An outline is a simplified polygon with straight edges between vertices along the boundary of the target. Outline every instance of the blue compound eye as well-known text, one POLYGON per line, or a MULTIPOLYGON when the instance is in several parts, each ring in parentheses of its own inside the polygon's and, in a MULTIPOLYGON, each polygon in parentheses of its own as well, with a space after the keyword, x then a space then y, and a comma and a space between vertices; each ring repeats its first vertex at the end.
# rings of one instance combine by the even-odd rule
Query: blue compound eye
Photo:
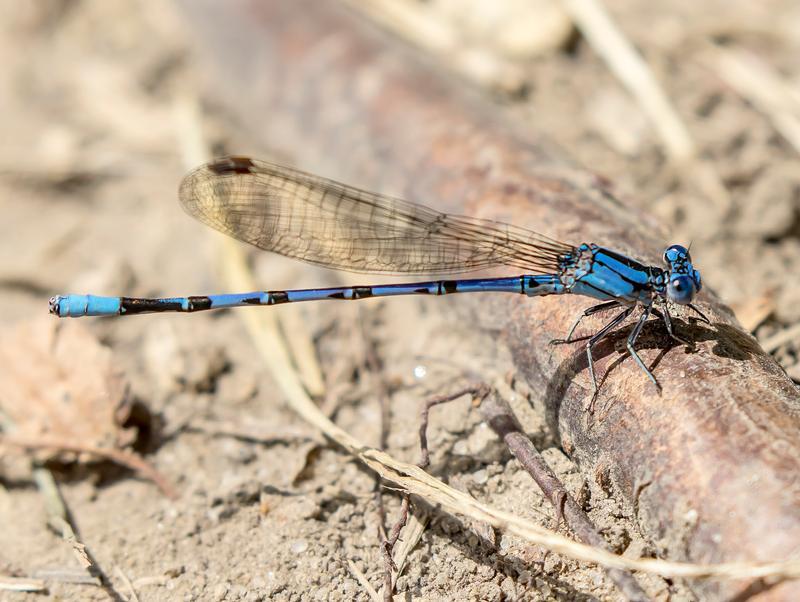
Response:
POLYGON ((674 262, 681 258, 685 258, 685 260, 691 262, 691 258, 688 249, 680 245, 675 244, 667 248, 664 253, 664 261, 669 264, 674 262))
POLYGON ((696 292, 695 283, 691 277, 683 275, 672 276, 669 281, 667 287, 667 295, 669 299, 676 303, 684 305, 691 303, 696 292))

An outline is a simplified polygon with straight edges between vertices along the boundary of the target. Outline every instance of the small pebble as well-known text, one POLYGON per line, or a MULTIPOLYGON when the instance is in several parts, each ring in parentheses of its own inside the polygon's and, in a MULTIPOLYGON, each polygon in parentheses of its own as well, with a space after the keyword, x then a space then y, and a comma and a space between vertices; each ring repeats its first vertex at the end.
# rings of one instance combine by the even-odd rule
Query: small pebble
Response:
POLYGON ((308 548, 308 542, 305 540, 296 540, 291 544, 290 548, 293 554, 301 554, 305 552, 308 548))
POLYGON ((473 479, 475 483, 481 485, 485 484, 488 480, 488 473, 486 469, 481 469, 473 473, 473 479))

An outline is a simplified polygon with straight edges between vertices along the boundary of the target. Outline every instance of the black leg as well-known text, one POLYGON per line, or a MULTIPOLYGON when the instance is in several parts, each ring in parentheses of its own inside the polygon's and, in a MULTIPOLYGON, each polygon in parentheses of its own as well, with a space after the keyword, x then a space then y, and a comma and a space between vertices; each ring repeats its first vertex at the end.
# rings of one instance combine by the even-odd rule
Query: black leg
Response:
POLYGON ((599 390, 594 369, 593 362, 592 349, 594 345, 607 335, 611 330, 628 317, 635 307, 631 306, 626 308, 611 321, 602 328, 589 339, 586 344, 586 350, 588 361, 588 365, 593 386, 593 394, 592 401, 597 395, 599 390))
POLYGON ((658 392, 661 393, 661 387, 654 376, 641 359, 634 349, 634 345, 641 331, 644 324, 649 317, 653 307, 649 305, 645 307, 639 320, 628 338, 626 346, 629 353, 640 367, 647 375, 654 384, 658 392))
POLYGON ((692 304, 689 304, 688 307, 698 314, 700 316, 701 320, 710 325, 711 323, 709 319, 696 307, 692 304))
POLYGON ((572 336, 583 318, 602 311, 615 308, 620 306, 621 302, 615 300, 613 301, 605 302, 588 308, 582 312, 570 329, 565 339, 555 339, 550 341, 550 344, 566 344, 574 342, 572 336))
POLYGON ((668 308, 665 304, 663 313, 656 308, 652 308, 652 313, 663 320, 670 337, 682 344, 689 346, 693 346, 693 343, 678 336, 674 332, 668 308))

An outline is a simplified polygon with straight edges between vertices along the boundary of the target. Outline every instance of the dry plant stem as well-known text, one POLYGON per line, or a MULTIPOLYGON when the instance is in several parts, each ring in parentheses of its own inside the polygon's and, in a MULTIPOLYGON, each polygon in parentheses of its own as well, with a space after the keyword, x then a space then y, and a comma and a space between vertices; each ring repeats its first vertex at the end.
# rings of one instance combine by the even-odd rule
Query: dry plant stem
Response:
POLYGON ((127 588, 129 594, 128 598, 129 602, 139 602, 139 599, 135 589, 132 583, 128 577, 122 569, 118 565, 115 569, 115 573, 119 579, 123 581, 123 582, 127 588))
MULTIPOLYGON (((394 545, 399 537, 400 531, 407 521, 408 511, 408 494, 404 494, 401 509, 400 516, 388 535, 385 530, 386 513, 382 493, 382 483, 379 476, 375 474, 375 496, 379 517, 379 531, 380 542, 384 564, 384 599, 391 601, 394 592, 393 581, 393 572, 397 571, 397 567, 392 559, 392 552, 394 545)), ((382 375, 380 363, 374 341, 368 335, 364 322, 364 310, 360 314, 359 326, 366 345, 365 364, 371 375, 376 389, 381 411, 380 418, 378 448, 382 450, 387 449, 391 411, 389 400, 388 389, 382 375)))
MULTIPOLYGON (((481 405, 481 412, 485 421, 504 442, 511 452, 530 475, 556 509, 557 524, 563 516, 567 525, 582 542, 603 549, 609 549, 608 544, 545 461, 527 436, 505 400, 495 393, 486 397, 481 405)), ((617 569, 607 569, 608 575, 627 599, 636 601, 649 599, 629 571, 617 569)))
POLYGON ((398 519, 392 528, 388 536, 382 545, 382 553, 385 565, 384 574, 384 602, 391 602, 394 590, 394 586, 393 573, 397 572, 398 568, 392 557, 394 547, 399 539, 402 528, 406 525, 408 519, 409 505, 409 494, 404 494, 398 519))
POLYGON ((129 469, 155 484, 165 496, 171 499, 177 499, 178 495, 176 491, 166 478, 151 465, 135 454, 118 449, 97 447, 93 445, 83 445, 68 441, 43 437, 36 439, 23 438, 13 435, 0 435, 0 444, 6 444, 30 450, 51 450, 62 452, 81 453, 99 457, 113 462, 129 469))
POLYGON ((788 327, 769 337, 763 340, 761 344, 766 351, 772 353, 784 345, 800 338, 800 323, 797 323, 788 327))
POLYGON ((364 574, 349 557, 346 561, 348 567, 353 575, 359 583, 367 592, 373 602, 381 602, 381 598, 372 586, 367 578, 364 574))
POLYGON ((740 49, 709 45, 702 59, 713 72, 721 78, 744 98, 770 119, 775 129, 793 146, 796 151, 800 153, 800 98, 791 84, 787 82, 764 61, 760 60, 757 56, 740 49))
POLYGON ((421 459, 418 465, 421 468, 426 468, 429 464, 429 453, 427 437, 427 432, 429 421, 429 415, 431 408, 441 404, 450 402, 464 395, 470 395, 480 401, 484 399, 489 393, 490 389, 488 385, 484 383, 476 383, 450 394, 436 396, 428 399, 424 402, 421 414, 419 432, 421 459))
POLYGON ((710 164, 699 161, 697 157, 697 149, 688 129, 645 61, 612 19, 600 0, 561 0, 571 14, 581 32, 615 75, 636 99, 660 136, 667 153, 681 173, 693 178, 705 194, 723 211, 730 208, 730 198, 719 176, 712 168, 710 164))
POLYGON ((300 443, 313 440, 307 432, 303 432, 299 429, 292 429, 285 426, 266 425, 262 427, 251 422, 245 425, 228 421, 200 419, 192 419, 185 425, 184 430, 202 432, 211 436, 220 437, 229 437, 245 441, 255 442, 265 445, 272 445, 290 442, 296 442, 300 443))
POLYGON ((388 443, 389 431, 391 419, 391 409, 388 388, 382 374, 381 367, 381 363, 379 359, 374 340, 368 335, 366 327, 364 323, 364 312, 362 312, 360 323, 362 334, 366 344, 366 352, 365 356, 366 366, 371 374, 374 385, 380 406, 380 420, 379 449, 386 449, 388 443))
POLYGON ((14 577, 4 575, 0 575, 0 591, 33 592, 44 592, 47 588, 45 581, 41 579, 14 577))
MULTIPOLYGON (((516 295, 491 294, 427 300, 466 314, 464 324, 494 332, 496 342, 510 348, 516 369, 540 396, 549 421, 565 452, 578 462, 585 475, 603 475, 610 493, 636 510, 639 527, 668 557, 696 561, 700 565, 624 559, 585 547, 575 549, 517 517, 490 510, 412 467, 396 473, 397 460, 366 448, 296 397, 291 406, 371 467, 422 498, 438 497, 442 506, 505 530, 566 547, 586 560, 600 553, 604 564, 685 576, 711 573, 737 576, 735 583, 692 583, 699 597, 710 600, 736 596, 768 570, 793 574, 796 561, 768 566, 770 562, 796 558, 800 527, 795 478, 800 472, 800 394, 782 370, 735 321, 730 311, 706 288, 698 300, 713 326, 691 323, 683 314, 675 317, 677 334, 696 342, 697 352, 664 347, 668 335, 655 323, 645 327, 639 352, 664 387, 660 397, 628 357, 606 372, 617 356, 612 342, 600 345, 594 358, 599 373, 608 372, 598 402, 608 409, 602 420, 588 419, 585 407, 590 388, 583 350, 549 346, 587 305, 585 299, 566 296, 529 299, 516 295), (724 563, 710 570, 708 558, 724 563)), ((620 202, 609 182, 577 167, 534 132, 504 120, 498 108, 338 4, 298 0, 231 0, 225 3, 200 0, 186 4, 185 18, 210 62, 204 72, 218 75, 209 91, 251 126, 250 134, 293 156, 304 169, 459 214, 499 219, 573 243, 585 241, 608 245, 658 266, 666 243, 661 222, 620 202), (225 32, 237 31, 235 45, 225 32)), ((799 583, 784 583, 763 594, 778 599, 800 599, 799 583)), ((247 322, 271 321, 279 309, 240 312, 247 322)), ((264 340, 257 343, 266 357, 273 353, 264 340)))
POLYGON ((86 578, 94 585, 102 585, 107 584, 108 580, 102 571, 93 561, 85 545, 77 536, 69 519, 69 514, 51 472, 44 468, 35 468, 33 474, 38 487, 45 499, 48 518, 48 526, 62 537, 65 542, 69 544, 81 568, 85 573, 86 578))
POLYGON ((696 156, 696 148, 687 128, 670 102, 666 94, 658 83, 649 67, 611 18, 599 0, 563 0, 563 3, 575 20, 582 33, 616 76, 637 99, 661 137, 670 156, 678 162, 688 161, 696 156))
POLYGON ((410 554, 416 546, 425 531, 429 517, 422 507, 414 507, 414 512, 410 513, 403 529, 403 536, 399 541, 399 546, 396 541, 392 551, 392 559, 397 568, 392 579, 392 588, 396 585, 397 578, 403 571, 408 560, 410 554))

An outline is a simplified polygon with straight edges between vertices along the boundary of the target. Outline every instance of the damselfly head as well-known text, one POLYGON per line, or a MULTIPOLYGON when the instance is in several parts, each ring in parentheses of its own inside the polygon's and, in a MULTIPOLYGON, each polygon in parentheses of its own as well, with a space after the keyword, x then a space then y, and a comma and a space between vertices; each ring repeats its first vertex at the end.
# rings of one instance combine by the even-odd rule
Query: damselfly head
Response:
POLYGON ((666 295, 669 300, 682 305, 690 304, 702 287, 701 274, 693 267, 688 249, 680 245, 672 245, 664 251, 664 260, 668 267, 667 276, 666 295))

